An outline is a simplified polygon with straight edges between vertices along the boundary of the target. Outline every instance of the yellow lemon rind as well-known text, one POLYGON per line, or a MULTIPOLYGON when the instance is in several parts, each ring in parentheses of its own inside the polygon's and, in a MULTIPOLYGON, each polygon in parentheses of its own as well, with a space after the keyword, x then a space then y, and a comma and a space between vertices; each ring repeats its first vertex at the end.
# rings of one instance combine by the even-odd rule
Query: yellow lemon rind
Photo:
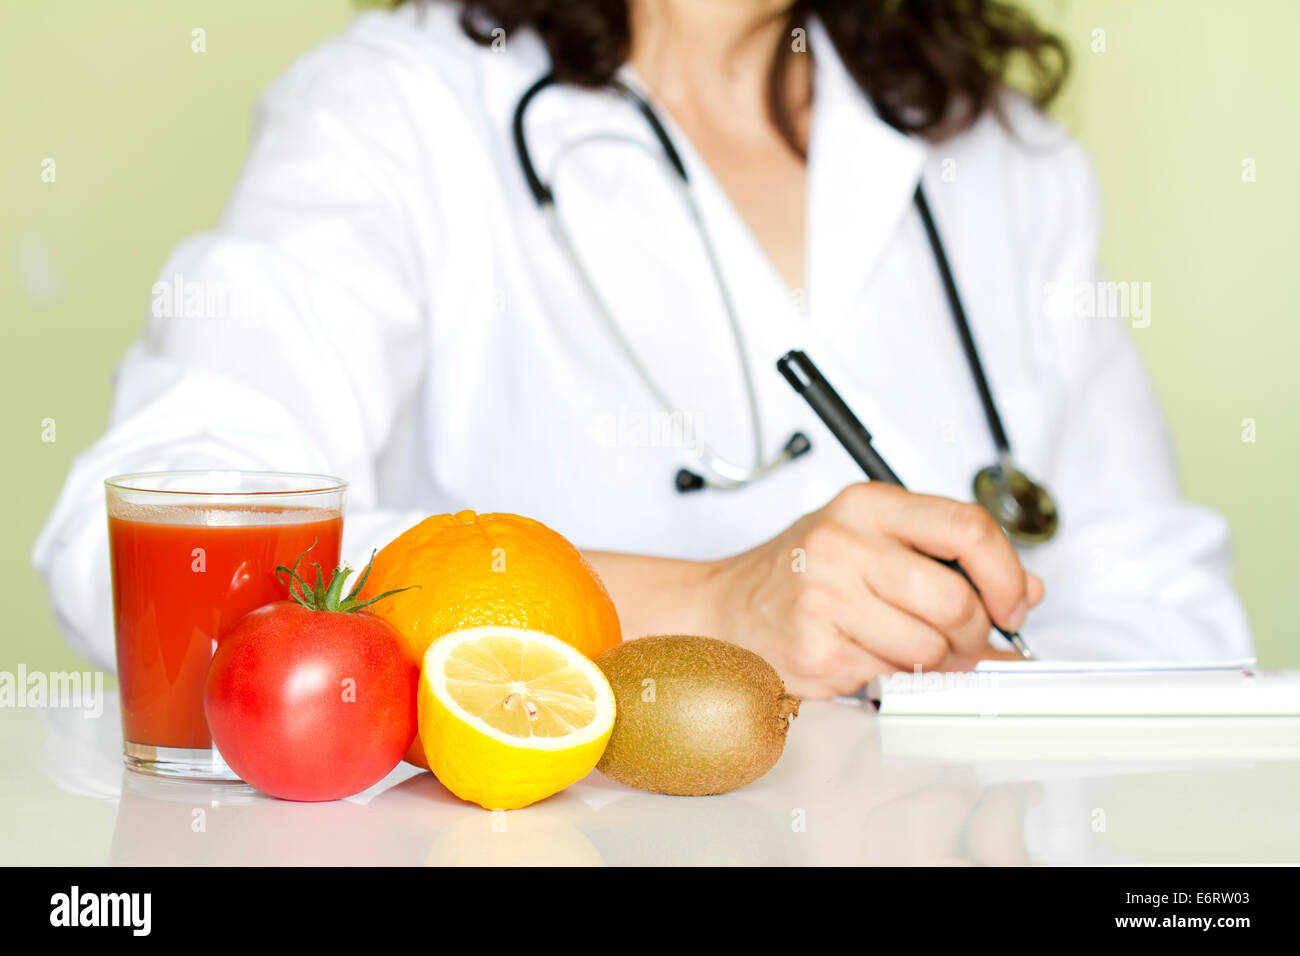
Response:
POLYGON ((542 632, 499 626, 487 626, 449 633, 434 641, 426 653, 419 694, 419 728, 429 766, 444 786, 458 797, 491 810, 521 808, 559 792, 588 774, 600 760, 613 729, 615 706, 613 691, 597 666, 567 643, 542 632), (580 731, 558 738, 523 738, 505 734, 461 707, 442 687, 443 668, 452 651, 462 643, 492 636, 499 636, 536 641, 563 654, 588 677, 596 693, 596 713, 591 723, 580 731))

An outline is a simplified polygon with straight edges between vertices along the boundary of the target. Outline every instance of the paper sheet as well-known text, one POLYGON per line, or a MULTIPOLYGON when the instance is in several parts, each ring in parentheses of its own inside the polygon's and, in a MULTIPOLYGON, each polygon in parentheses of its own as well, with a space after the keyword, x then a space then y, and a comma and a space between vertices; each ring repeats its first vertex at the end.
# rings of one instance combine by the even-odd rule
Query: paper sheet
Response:
POLYGON ((869 684, 865 696, 878 707, 881 715, 1006 716, 1284 716, 1300 714, 1300 672, 1259 670, 1251 661, 1177 663, 996 661, 982 663, 973 671, 949 673, 904 673, 882 676, 869 684))
POLYGON ((1256 658, 1250 657, 1232 660, 1214 661, 1170 662, 1166 661, 1146 662, 1108 661, 1082 662, 1039 660, 988 660, 978 662, 974 670, 980 672, 1005 671, 1009 673, 1091 673, 1193 671, 1242 671, 1256 667, 1256 658))

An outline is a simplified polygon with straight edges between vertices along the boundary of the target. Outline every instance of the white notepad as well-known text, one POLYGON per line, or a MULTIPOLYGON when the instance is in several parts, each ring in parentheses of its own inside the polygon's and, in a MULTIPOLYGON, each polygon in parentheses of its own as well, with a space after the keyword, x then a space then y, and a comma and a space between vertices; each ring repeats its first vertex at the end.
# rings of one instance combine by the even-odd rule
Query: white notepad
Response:
POLYGON ((1006 716, 1271 716, 1300 715, 1300 671, 1259 670, 1251 660, 1168 664, 1163 662, 1095 662, 995 661, 981 662, 974 671, 953 673, 902 673, 878 677, 867 686, 866 696, 883 715, 1006 716))

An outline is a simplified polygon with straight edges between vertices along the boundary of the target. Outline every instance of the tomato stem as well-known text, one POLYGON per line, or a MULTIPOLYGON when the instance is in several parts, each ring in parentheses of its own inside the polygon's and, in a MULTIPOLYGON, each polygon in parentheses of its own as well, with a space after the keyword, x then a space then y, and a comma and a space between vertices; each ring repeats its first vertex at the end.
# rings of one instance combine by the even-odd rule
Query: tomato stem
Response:
POLYGON ((353 572, 353 568, 345 562, 327 577, 319 564, 311 565, 317 570, 314 587, 309 585, 298 573, 299 564, 317 544, 314 540, 312 545, 297 557, 292 567, 277 566, 275 573, 278 581, 286 585, 290 597, 300 605, 310 610, 352 613, 372 605, 382 599, 410 588, 400 588, 387 591, 363 601, 359 596, 369 576, 377 550, 373 552, 352 590, 343 597, 343 592, 347 579, 353 572), (281 574, 287 575, 287 579, 281 579, 281 574))

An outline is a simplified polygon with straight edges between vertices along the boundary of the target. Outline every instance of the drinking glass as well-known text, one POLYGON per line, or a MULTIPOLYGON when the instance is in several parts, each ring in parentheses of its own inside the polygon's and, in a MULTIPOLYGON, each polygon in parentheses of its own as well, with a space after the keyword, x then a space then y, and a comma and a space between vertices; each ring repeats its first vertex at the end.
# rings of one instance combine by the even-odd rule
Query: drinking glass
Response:
POLYGON ((243 471, 179 471, 122 475, 106 480, 116 642, 125 760, 129 769, 152 774, 213 780, 238 780, 213 745, 204 713, 203 692, 208 667, 219 639, 246 613, 269 602, 288 598, 286 586, 275 575, 276 566, 290 566, 306 551, 299 573, 311 583, 316 563, 327 573, 338 565, 346 481, 323 475, 243 471))

